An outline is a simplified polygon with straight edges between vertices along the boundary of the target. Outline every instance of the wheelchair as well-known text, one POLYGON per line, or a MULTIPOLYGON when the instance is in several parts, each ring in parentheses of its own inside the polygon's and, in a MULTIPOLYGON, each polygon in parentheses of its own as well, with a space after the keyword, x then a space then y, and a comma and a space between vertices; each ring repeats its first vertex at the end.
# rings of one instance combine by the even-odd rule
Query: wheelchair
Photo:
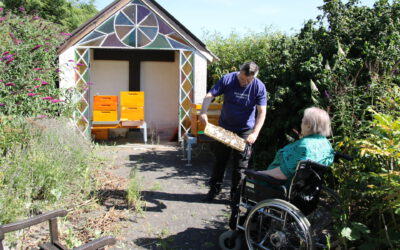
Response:
MULTIPOLYGON (((232 212, 229 224, 231 230, 219 235, 219 245, 221 249, 237 250, 246 248, 244 244, 251 250, 256 249, 330 249, 338 245, 339 238, 335 233, 334 227, 340 222, 337 215, 341 214, 342 210, 339 197, 335 192, 323 185, 323 178, 329 167, 307 160, 298 162, 295 175, 287 189, 284 181, 276 179, 268 175, 252 170, 244 170, 238 191, 233 197, 231 206, 232 212)), ((350 156, 335 152, 335 163, 340 158, 352 160, 350 156)))

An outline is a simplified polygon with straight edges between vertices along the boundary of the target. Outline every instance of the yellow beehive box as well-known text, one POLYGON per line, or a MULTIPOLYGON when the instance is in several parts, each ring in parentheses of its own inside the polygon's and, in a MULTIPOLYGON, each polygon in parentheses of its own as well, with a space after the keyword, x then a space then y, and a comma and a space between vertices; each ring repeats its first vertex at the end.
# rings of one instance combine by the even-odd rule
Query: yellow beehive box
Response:
POLYGON ((121 121, 129 121, 144 120, 144 108, 142 107, 130 107, 122 106, 121 109, 121 121))
POLYGON ((115 109, 115 111, 97 110, 94 110, 93 113, 93 121, 97 122, 108 121, 117 121, 118 119, 118 113, 115 109))
POLYGON ((129 107, 144 107, 144 92, 138 91, 121 91, 120 94, 121 101, 120 102, 121 108, 122 106, 129 107))

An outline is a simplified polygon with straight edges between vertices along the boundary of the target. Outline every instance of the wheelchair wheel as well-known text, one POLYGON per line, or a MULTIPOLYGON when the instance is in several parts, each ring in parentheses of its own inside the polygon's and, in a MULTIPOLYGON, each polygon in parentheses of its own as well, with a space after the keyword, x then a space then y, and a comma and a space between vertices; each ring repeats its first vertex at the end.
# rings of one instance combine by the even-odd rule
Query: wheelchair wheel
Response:
POLYGON ((238 250, 242 249, 242 238, 240 233, 232 231, 227 231, 223 233, 222 233, 219 238, 219 245, 222 250, 238 250), (237 235, 235 236, 234 234, 236 233, 237 235))
POLYGON ((245 222, 245 238, 249 250, 256 249, 312 249, 313 245, 310 229, 310 225, 307 219, 298 208, 286 201, 278 199, 270 199, 259 202, 250 212, 245 222))
POLYGON ((333 248, 337 246, 339 242, 339 238, 337 234, 335 229, 335 225, 341 224, 340 215, 343 211, 342 209, 340 200, 337 194, 332 190, 322 186, 319 201, 315 210, 307 216, 307 218, 312 226, 312 236, 314 240, 314 243, 317 248, 322 249, 333 248))

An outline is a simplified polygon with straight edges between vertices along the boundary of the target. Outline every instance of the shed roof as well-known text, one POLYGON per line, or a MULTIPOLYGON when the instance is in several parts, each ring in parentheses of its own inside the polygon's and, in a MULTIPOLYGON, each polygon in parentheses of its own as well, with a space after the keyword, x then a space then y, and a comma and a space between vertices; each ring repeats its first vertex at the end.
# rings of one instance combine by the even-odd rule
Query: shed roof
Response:
POLYGON ((116 0, 102 10, 95 16, 76 29, 72 34, 62 45, 59 49, 59 54, 62 54, 64 51, 78 43, 89 34, 101 25, 108 19, 129 4, 134 3, 139 3, 144 5, 148 8, 164 22, 168 25, 188 43, 193 48, 205 56, 210 63, 218 59, 212 52, 207 49, 205 44, 199 39, 189 30, 175 18, 159 4, 154 0, 116 0))

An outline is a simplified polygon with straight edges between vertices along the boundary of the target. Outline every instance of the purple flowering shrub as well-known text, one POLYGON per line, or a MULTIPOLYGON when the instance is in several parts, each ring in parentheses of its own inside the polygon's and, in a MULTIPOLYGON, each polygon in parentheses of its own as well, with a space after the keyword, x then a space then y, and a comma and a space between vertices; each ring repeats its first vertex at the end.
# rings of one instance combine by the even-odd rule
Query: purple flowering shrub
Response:
POLYGON ((60 91, 57 87, 58 77, 58 63, 57 48, 65 38, 59 26, 36 16, 29 15, 21 11, 18 15, 4 12, 0 7, 0 115, 17 115, 33 117, 46 115, 51 116, 58 115, 63 112, 68 105, 62 100, 60 91))

